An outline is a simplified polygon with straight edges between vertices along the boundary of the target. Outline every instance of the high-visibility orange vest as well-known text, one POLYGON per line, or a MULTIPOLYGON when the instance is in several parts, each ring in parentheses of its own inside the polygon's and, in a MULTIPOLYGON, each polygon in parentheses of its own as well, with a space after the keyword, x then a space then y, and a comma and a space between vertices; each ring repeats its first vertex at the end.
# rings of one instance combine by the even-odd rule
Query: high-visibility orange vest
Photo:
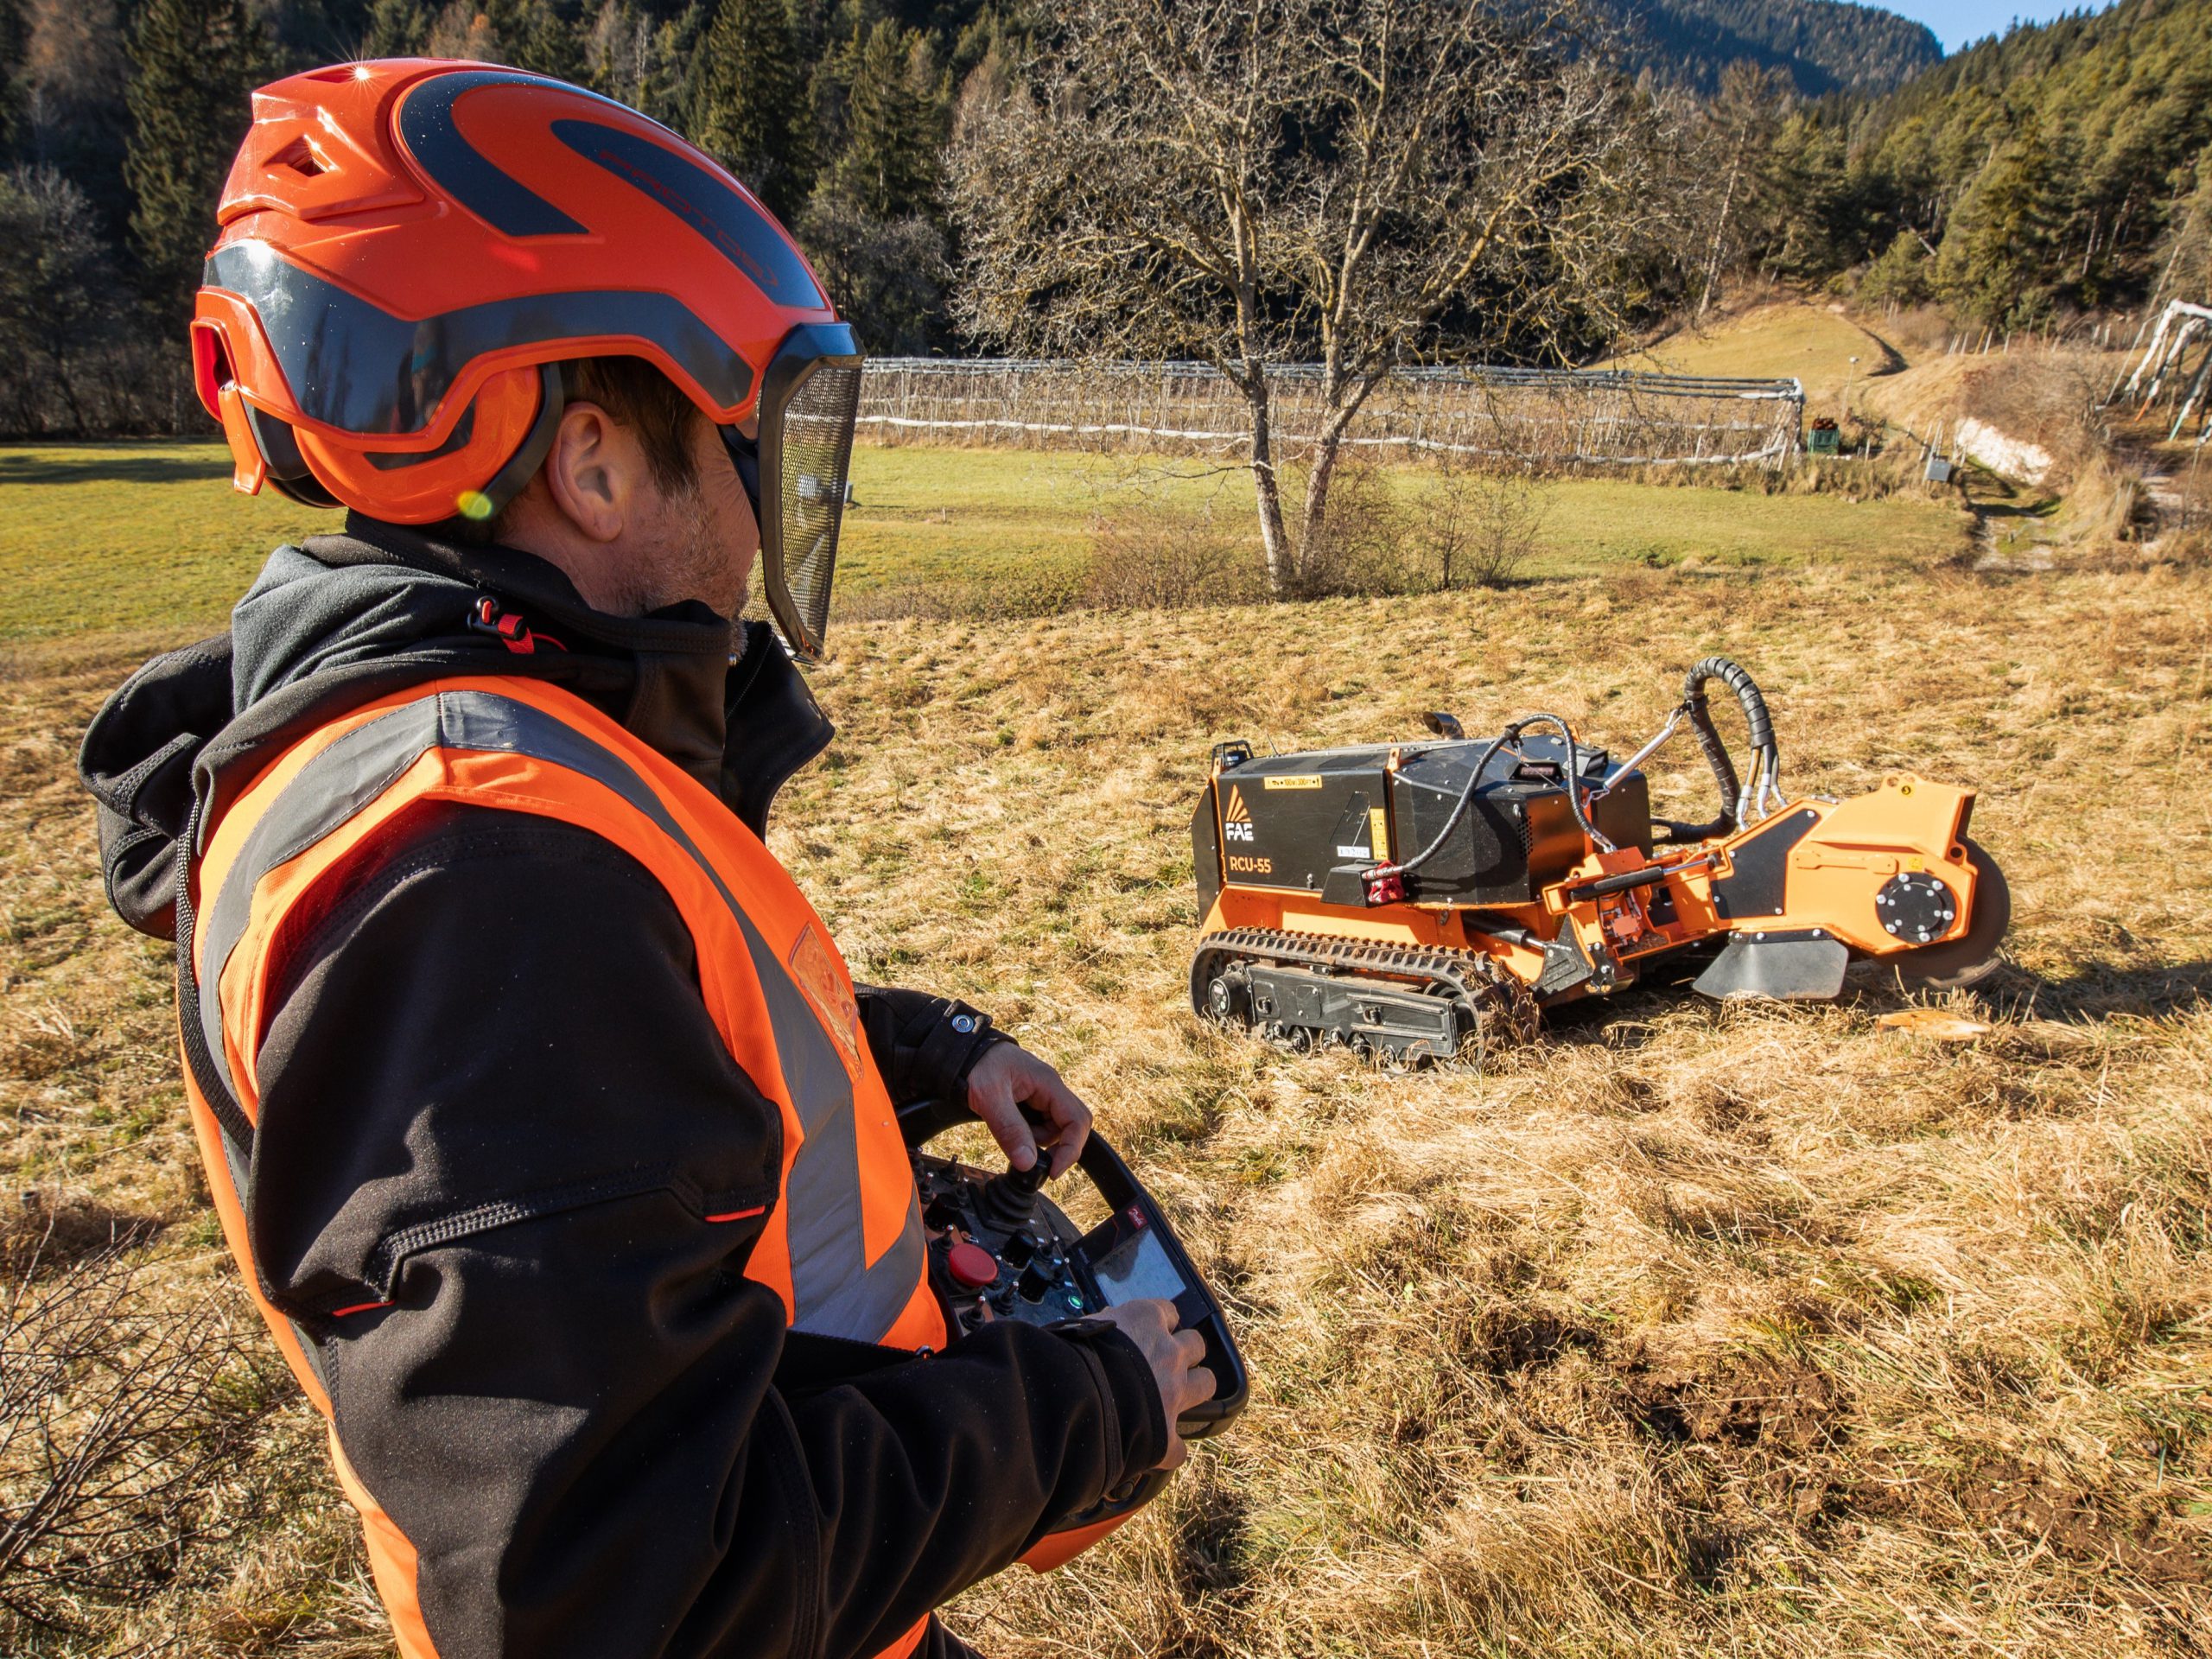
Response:
MULTIPOLYGON (((457 802, 556 818, 592 830, 630 855, 666 888, 693 937, 702 1000, 733 1058, 783 1118, 782 1185, 745 1272, 779 1294, 793 1330, 915 1350, 942 1346, 946 1327, 928 1281, 925 1239, 911 1169, 889 1096, 863 1038, 849 974, 820 918, 760 841, 701 783, 577 697, 538 682, 468 677, 429 682, 358 708, 289 746, 232 799, 214 801, 212 830, 200 834, 179 915, 180 1010, 191 1115, 224 1232, 256 1301, 302 1387, 327 1420, 332 1409, 312 1344, 265 1295, 245 1228, 242 1197, 260 1092, 257 1064, 287 917, 312 918, 336 888, 351 856, 397 815, 423 802, 457 802)), ((436 1659, 416 1599, 416 1550, 347 1465, 333 1428, 331 1446, 340 1484, 363 1516, 372 1567, 404 1659, 436 1659)), ((925 1619, 880 1656, 905 1656, 920 1642, 925 1619)))

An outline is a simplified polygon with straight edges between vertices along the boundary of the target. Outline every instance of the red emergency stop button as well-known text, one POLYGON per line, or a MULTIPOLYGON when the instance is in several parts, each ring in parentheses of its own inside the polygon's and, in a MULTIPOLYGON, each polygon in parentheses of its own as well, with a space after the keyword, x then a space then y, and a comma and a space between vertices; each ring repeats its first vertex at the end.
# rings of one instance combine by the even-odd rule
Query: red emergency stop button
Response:
POLYGON ((947 1268, 955 1282, 968 1289, 979 1289, 990 1286, 998 1277, 1001 1265, 989 1252, 971 1242, 963 1241, 953 1244, 947 1254, 947 1268))

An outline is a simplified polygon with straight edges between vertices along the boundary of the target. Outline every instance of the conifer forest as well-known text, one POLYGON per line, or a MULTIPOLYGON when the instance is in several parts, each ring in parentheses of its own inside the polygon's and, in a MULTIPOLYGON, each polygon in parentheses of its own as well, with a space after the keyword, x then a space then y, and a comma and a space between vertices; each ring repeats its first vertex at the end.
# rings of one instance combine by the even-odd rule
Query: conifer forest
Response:
MULTIPOLYGON (((422 54, 497 61, 569 79, 642 109, 716 154, 793 229, 874 354, 974 354, 988 345, 963 330, 963 237, 948 168, 964 126, 1053 68, 1059 10, 1020 0, 0 0, 0 435, 73 435, 204 431, 181 344, 220 183, 246 122, 250 89, 287 73, 354 56, 422 54)), ((2212 286, 2212 0, 2134 0, 1990 38, 1945 59, 1927 30, 1887 12, 1826 0, 1606 0, 1582 10, 1577 49, 1610 67, 1649 162, 1643 201, 1664 206, 1668 233, 1622 237, 1625 305, 1580 331, 1458 342, 1460 354, 1590 361, 1618 346, 1618 333, 1699 311, 1730 283, 1762 276, 1866 302, 1939 306, 1966 328, 2054 328, 2212 286)), ((1453 355, 1452 318, 1445 315, 1429 354, 1453 355)))

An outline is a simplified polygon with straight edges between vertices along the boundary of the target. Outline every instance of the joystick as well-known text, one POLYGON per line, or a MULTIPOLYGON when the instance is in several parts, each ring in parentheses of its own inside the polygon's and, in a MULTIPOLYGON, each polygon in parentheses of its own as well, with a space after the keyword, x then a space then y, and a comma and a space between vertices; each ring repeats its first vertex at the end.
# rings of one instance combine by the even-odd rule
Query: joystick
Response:
POLYGON ((1059 1264, 1047 1255, 1034 1255, 1020 1274, 1016 1286, 1018 1294, 1027 1302, 1040 1302, 1059 1277, 1059 1264))
POLYGON ((1004 1228, 1015 1229, 1028 1222, 1034 1212, 1036 1198, 1049 1173, 1049 1154, 1040 1150, 1027 1171, 1011 1167, 985 1183, 982 1201, 990 1217, 1004 1228))

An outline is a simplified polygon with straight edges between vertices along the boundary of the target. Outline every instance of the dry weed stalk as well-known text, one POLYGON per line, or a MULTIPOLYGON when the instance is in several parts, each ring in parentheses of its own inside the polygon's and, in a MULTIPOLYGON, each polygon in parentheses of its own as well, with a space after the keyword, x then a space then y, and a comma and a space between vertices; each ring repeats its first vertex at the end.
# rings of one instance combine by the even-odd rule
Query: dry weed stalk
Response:
MULTIPOLYGON (((2035 578, 1818 564, 1745 575, 1651 570, 1466 594, 998 621, 904 619, 842 628, 816 683, 841 735, 780 806, 773 838, 863 974, 969 996, 1065 1067, 1174 1212, 1239 1322, 1258 1390, 1249 1416, 1118 1538, 1048 1580, 1010 1573, 960 1600, 952 1620, 992 1656, 1655 1656, 2067 1655, 2069 1659, 2184 1659, 2212 1641, 2212 893, 2202 874, 2212 813, 2204 568, 2062 569, 2035 578), (1284 747, 1380 740, 1447 707, 1477 729, 1544 705, 1616 744, 1654 728, 1686 663, 1716 648, 1752 664, 1774 700, 1792 786, 1848 794, 1904 766, 1982 788, 1974 834, 2006 860, 2018 899, 2011 970, 1959 1011, 1993 1028, 1978 1042, 1942 1043, 1875 1026, 1900 1000, 1870 982, 1840 1008, 1716 1008, 1651 991, 1572 1020, 1476 1077, 1393 1076, 1223 1038, 1188 1017, 1189 813, 1212 740, 1239 734, 1284 747)), ((70 741, 127 655, 29 652, 0 696, 0 879, 10 1041, 38 1034, 17 1007, 66 1021, 76 1045, 0 1071, 0 1128, 15 1168, 66 1167, 99 1205, 184 1223, 194 1213, 160 966, 101 916, 88 822, 65 779, 70 741)), ((251 1462, 284 1525, 201 1536, 159 1600, 73 1652, 173 1639, 195 1655, 369 1654, 379 1649, 308 1413, 277 1412, 251 1462)), ((1689 768, 1656 780, 1662 803, 1701 787, 1689 768)))
POLYGON ((224 1528, 205 1503, 215 1478, 248 1440, 272 1393, 254 1332, 240 1333, 226 1303, 206 1296, 180 1309, 151 1294, 137 1251, 143 1229, 90 1254, 50 1267, 36 1247, 28 1255, 0 1306, 0 1606, 25 1629, 64 1632, 97 1627, 104 1612, 143 1601, 173 1575, 185 1551, 224 1528))

